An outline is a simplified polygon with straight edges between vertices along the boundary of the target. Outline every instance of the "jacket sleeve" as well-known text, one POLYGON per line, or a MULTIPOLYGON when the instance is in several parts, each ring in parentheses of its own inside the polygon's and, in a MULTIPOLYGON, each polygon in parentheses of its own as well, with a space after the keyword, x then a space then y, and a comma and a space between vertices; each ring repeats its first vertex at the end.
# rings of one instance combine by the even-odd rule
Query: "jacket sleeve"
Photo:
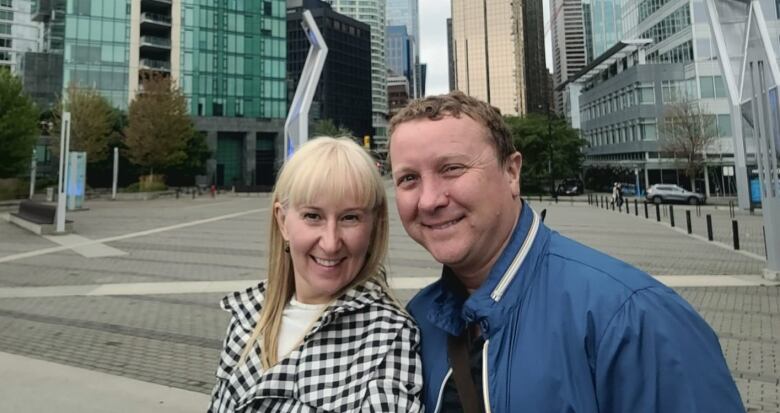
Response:
POLYGON ((414 413, 423 411, 422 399, 422 365, 419 353, 420 335, 417 327, 406 324, 399 332, 393 341, 377 371, 373 373, 374 378, 368 382, 368 387, 360 409, 361 412, 407 412, 414 413))
POLYGON ((653 287, 637 291, 628 298, 606 327, 598 343, 595 370, 596 394, 601 412, 661 412, 668 413, 687 412, 745 412, 744 407, 723 355, 716 334, 696 311, 683 299, 672 291, 661 287, 653 287))

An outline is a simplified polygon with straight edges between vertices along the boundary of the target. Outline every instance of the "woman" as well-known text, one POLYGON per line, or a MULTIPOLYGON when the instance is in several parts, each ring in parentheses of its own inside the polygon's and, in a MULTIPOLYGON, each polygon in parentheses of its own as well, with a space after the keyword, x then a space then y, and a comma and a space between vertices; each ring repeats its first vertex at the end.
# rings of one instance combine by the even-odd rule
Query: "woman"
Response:
POLYGON ((388 213, 384 186, 371 158, 363 149, 347 138, 337 139, 322 137, 302 145, 281 170, 272 199, 270 230, 268 278, 257 286, 225 297, 220 305, 232 314, 219 364, 209 412, 298 412, 329 411, 413 412, 421 410, 422 370, 418 353, 419 333, 415 324, 390 295, 382 265, 388 248, 388 213))

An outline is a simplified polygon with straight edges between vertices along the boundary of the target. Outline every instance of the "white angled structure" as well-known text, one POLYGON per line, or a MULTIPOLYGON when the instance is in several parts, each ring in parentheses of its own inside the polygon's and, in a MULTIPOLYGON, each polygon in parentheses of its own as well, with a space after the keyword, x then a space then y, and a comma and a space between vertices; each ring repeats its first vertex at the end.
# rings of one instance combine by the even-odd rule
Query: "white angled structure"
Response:
POLYGON ((285 124, 285 137, 284 141, 285 151, 285 161, 292 155, 297 148, 308 140, 308 132, 309 112, 314 94, 316 90, 328 51, 327 46, 310 12, 306 9, 303 13, 302 27, 310 43, 310 48, 308 54, 285 124))
MULTIPOLYGON (((744 150, 746 140, 752 142, 755 152, 757 175, 757 185, 751 185, 751 203, 759 200, 762 205, 767 256, 766 279, 780 280, 780 67, 778 63, 778 54, 772 40, 777 38, 777 28, 768 26, 764 10, 760 1, 741 2, 705 0, 717 43, 717 50, 730 92, 730 101, 737 115, 738 123, 745 132, 737 146, 744 150)), ((769 9, 773 13, 777 10, 769 9)))

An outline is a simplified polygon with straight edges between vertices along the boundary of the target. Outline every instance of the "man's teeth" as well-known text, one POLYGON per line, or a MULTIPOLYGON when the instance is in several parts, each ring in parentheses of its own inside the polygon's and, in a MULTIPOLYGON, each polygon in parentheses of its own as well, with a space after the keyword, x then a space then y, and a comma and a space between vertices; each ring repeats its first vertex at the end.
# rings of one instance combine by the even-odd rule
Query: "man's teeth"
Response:
POLYGON ((456 219, 442 224, 429 226, 431 227, 429 228, 440 230, 440 229, 444 229, 456 224, 461 219, 456 219))
POLYGON ((342 260, 340 259, 335 259, 331 260, 314 257, 314 260, 319 264, 325 266, 331 267, 336 265, 342 260))

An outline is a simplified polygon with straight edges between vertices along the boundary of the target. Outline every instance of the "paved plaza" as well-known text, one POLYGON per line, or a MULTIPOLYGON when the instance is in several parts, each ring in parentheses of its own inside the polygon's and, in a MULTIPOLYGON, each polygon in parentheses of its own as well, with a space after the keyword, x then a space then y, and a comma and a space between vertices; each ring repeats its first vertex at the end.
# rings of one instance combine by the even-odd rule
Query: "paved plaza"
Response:
MULTIPOLYGON (((218 300, 228 292, 256 283, 266 271, 268 194, 249 197, 232 196, 126 201, 93 200, 86 203, 87 210, 68 214, 75 222, 75 234, 67 237, 40 237, 0 220, 0 365, 9 366, 0 381, 0 399, 13 402, 0 404, 0 412, 20 411, 18 407, 44 403, 61 406, 53 393, 19 391, 33 384, 87 394, 94 393, 98 383, 127 403, 122 411, 154 411, 142 403, 156 400, 163 411, 189 411, 186 406, 201 406, 204 411, 229 315, 218 308, 218 300), (33 381, 35 374, 50 377, 48 381, 33 381), (112 391, 137 387, 139 393, 112 391), (137 394, 149 394, 149 400, 138 400, 137 394)), ((601 209, 579 202, 550 203, 531 200, 530 205, 538 211, 547 210, 546 223, 561 233, 638 266, 674 288, 697 308, 719 335, 724 353, 749 411, 780 412, 778 392, 780 385, 780 288, 759 278, 765 263, 753 239, 761 218, 745 216, 745 251, 737 252, 729 247, 730 237, 718 236, 714 242, 670 228, 668 223, 644 218, 641 203, 639 216, 614 211, 601 209)), ((388 266, 391 282, 401 300, 407 301, 418 289, 438 276, 439 267, 424 250, 406 236, 393 206, 391 210, 391 244, 388 266)), ((719 221, 728 220, 728 210, 711 208, 719 221)), ((677 225, 685 229, 685 216, 681 206, 677 225)))

